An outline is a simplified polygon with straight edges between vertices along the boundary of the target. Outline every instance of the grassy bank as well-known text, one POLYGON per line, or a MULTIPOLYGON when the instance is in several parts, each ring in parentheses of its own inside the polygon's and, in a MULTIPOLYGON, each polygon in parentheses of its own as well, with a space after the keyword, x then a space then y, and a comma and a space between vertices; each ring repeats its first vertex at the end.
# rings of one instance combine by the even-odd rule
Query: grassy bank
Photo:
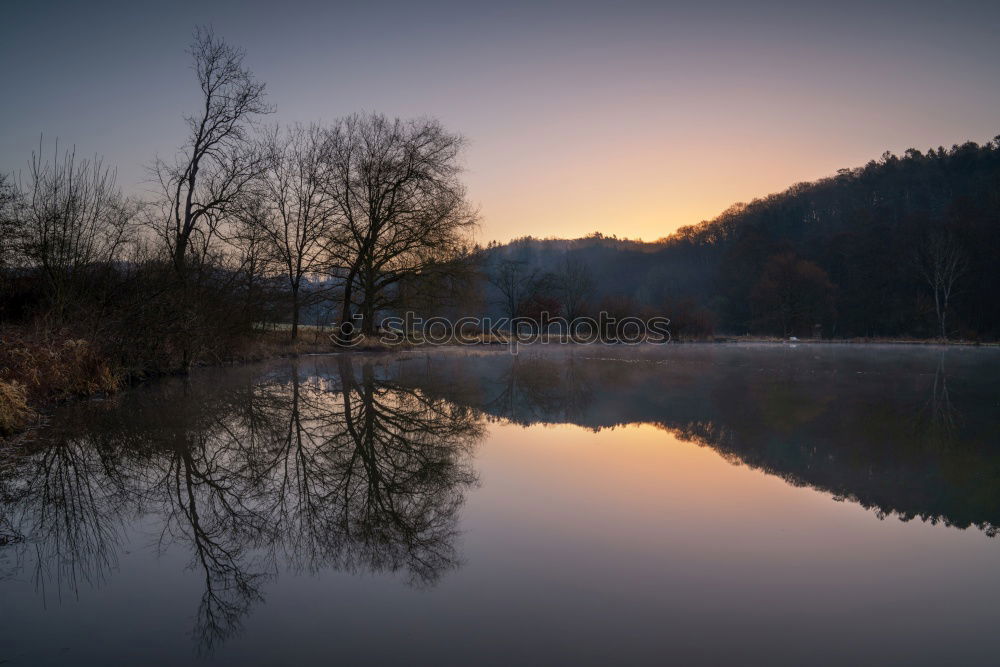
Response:
MULTIPOLYGON (((169 374, 162 371, 149 371, 138 374, 99 342, 80 337, 67 330, 54 331, 30 327, 8 326, 0 329, 0 436, 7 436, 41 423, 43 416, 48 409, 63 401, 111 394, 132 383, 148 378, 169 374)), ((223 352, 214 349, 193 360, 192 366, 220 365, 249 362, 284 356, 335 352, 337 348, 324 331, 305 329, 294 342, 287 331, 273 330, 255 332, 223 352)))
POLYGON ((37 420, 40 409, 54 402, 116 391, 121 385, 121 376, 113 367, 97 346, 66 331, 47 332, 17 328, 6 328, 0 334, 0 434, 9 434, 25 428, 37 420))

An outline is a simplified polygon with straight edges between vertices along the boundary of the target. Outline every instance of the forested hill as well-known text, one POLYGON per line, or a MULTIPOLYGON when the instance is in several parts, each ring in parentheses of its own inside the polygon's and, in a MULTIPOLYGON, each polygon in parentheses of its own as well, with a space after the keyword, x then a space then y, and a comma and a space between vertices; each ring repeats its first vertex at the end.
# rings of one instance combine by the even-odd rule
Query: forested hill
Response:
POLYGON ((627 300, 636 306, 696 319, 701 327, 711 323, 718 332, 834 336, 887 336, 1000 338, 1000 298, 995 290, 1000 280, 1000 137, 983 145, 971 143, 921 152, 910 148, 901 157, 889 153, 858 168, 840 170, 833 176, 814 182, 796 184, 785 191, 731 207, 715 219, 685 228, 653 244, 596 235, 574 241, 523 239, 490 249, 490 256, 522 262, 558 274, 560 266, 573 261, 586 266, 592 286, 591 303, 627 300))

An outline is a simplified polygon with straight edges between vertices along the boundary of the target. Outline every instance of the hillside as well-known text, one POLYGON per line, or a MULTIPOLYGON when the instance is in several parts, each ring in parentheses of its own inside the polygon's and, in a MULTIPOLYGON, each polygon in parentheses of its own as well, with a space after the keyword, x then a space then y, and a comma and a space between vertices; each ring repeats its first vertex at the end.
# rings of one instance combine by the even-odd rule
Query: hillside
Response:
POLYGON ((626 299, 642 307, 662 312, 699 310, 722 332, 846 337, 865 336, 965 337, 995 339, 1000 337, 1000 299, 993 290, 1000 278, 1000 137, 982 145, 970 142, 947 149, 908 150, 901 156, 887 153, 861 167, 840 170, 833 176, 814 182, 797 184, 780 193, 732 206, 715 219, 682 229, 658 242, 646 243, 597 235, 575 240, 525 238, 487 249, 489 261, 513 260, 556 274, 567 261, 584 264, 592 282, 591 307, 609 299, 626 299))

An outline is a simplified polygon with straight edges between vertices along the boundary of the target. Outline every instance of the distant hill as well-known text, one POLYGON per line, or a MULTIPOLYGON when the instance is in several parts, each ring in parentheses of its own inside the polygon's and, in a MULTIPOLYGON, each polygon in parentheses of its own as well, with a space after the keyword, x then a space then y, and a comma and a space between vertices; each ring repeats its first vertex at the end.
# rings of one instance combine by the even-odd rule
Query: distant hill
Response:
POLYGON ((648 242, 604 236, 598 232, 586 237, 577 239, 540 239, 525 237, 489 249, 491 260, 503 259, 520 262, 543 271, 558 272, 562 264, 568 259, 578 261, 587 267, 594 286, 593 298, 598 300, 609 295, 638 295, 645 301, 654 301, 655 295, 645 293, 646 274, 659 263, 655 256, 667 246, 662 242, 648 242))
POLYGON ((716 218, 681 230, 653 243, 596 235, 574 240, 525 238, 487 248, 488 267, 501 260, 516 261, 557 275, 567 260, 584 264, 593 282, 592 305, 610 298, 627 299, 644 308, 667 312, 698 310, 722 332, 840 336, 887 336, 1000 338, 1000 211, 1000 137, 982 145, 970 142, 947 149, 908 150, 901 156, 887 153, 861 167, 841 170, 827 179, 794 185, 783 192, 732 206, 716 218))

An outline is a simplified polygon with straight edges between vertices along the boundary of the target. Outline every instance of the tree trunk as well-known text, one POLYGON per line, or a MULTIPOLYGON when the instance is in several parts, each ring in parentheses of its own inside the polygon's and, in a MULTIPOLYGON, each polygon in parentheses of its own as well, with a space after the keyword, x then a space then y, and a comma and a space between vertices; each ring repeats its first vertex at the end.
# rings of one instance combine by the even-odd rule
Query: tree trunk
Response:
POLYGON ((944 312, 941 305, 941 298, 939 289, 935 287, 935 304, 936 314, 938 319, 941 332, 941 336, 943 340, 946 339, 946 332, 944 312))
POLYGON ((296 285, 292 287, 292 322, 291 337, 294 342, 298 337, 299 315, 300 308, 299 299, 298 286, 296 285))
POLYGON ((181 237, 178 237, 176 241, 176 247, 173 254, 173 262, 175 270, 178 276, 182 276, 184 272, 184 259, 186 243, 181 237))
POLYGON ((187 271, 187 266, 186 262, 188 246, 190 245, 191 231, 183 232, 176 238, 176 244, 173 255, 173 263, 177 276, 183 280, 187 271))
POLYGON ((370 305, 366 303, 363 310, 363 318, 362 333, 366 336, 374 336, 374 312, 370 305))
MULTIPOLYGON (((343 300, 339 329, 337 336, 337 340, 341 343, 347 342, 345 339, 346 334, 345 329, 352 320, 352 303, 353 285, 357 272, 357 266, 353 265, 349 272, 344 285, 343 300)), ((356 333, 352 327, 348 336, 353 337, 356 333)))
POLYGON ((357 269, 352 267, 345 282, 344 289, 343 302, 340 323, 342 328, 351 318, 351 303, 354 280, 357 274, 357 269))
POLYGON ((366 271, 364 290, 364 304, 362 310, 363 314, 362 333, 366 336, 374 336, 374 301, 375 291, 374 282, 370 271, 366 271))

